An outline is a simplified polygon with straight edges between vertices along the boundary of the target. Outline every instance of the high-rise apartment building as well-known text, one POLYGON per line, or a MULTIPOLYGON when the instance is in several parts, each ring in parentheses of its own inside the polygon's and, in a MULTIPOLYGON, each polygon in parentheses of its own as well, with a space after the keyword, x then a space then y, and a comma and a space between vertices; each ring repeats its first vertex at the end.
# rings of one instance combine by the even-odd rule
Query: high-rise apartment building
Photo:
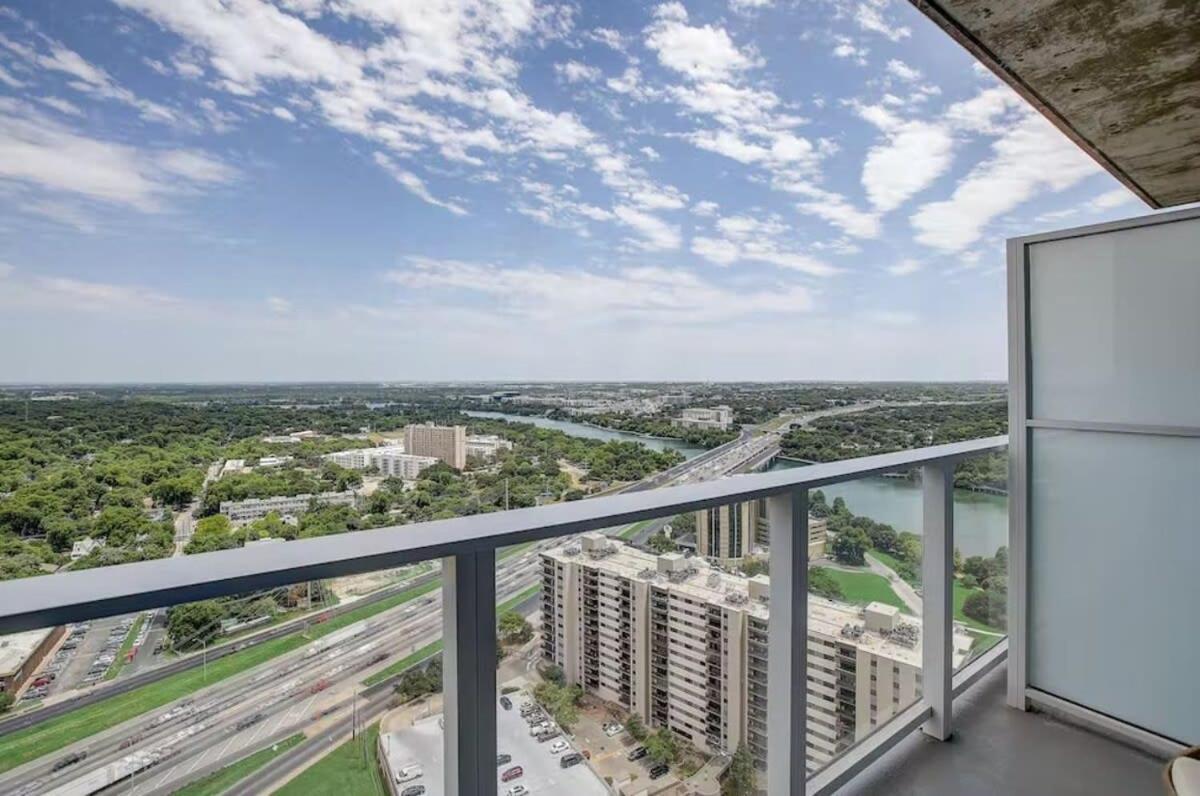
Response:
MULTIPOLYGON (((769 523, 762 501, 755 500, 712 507, 695 512, 696 542, 696 551, 698 555, 714 560, 723 565, 735 564, 743 558, 753 553, 756 547, 765 548, 769 546, 770 532, 769 523)), ((827 541, 827 524, 825 520, 810 517, 808 522, 809 536, 809 561, 825 556, 827 541)))
MULTIPOLYGON (((744 742, 760 766, 765 764, 767 641, 769 578, 746 578, 719 571, 701 559, 672 554, 656 555, 627 546, 598 532, 542 554, 543 656, 562 668, 567 681, 640 717, 649 726, 666 726, 704 752, 731 752, 744 742)), ((920 690, 920 626, 890 606, 874 603, 864 609, 809 596, 809 665, 808 768, 814 770, 913 702, 920 690)), ((956 665, 965 657, 971 639, 957 629, 954 636, 956 665)))
POLYGON ((409 454, 434 457, 450 466, 460 470, 466 467, 466 428, 462 426, 438 426, 430 424, 408 425, 405 429, 405 449, 409 454))

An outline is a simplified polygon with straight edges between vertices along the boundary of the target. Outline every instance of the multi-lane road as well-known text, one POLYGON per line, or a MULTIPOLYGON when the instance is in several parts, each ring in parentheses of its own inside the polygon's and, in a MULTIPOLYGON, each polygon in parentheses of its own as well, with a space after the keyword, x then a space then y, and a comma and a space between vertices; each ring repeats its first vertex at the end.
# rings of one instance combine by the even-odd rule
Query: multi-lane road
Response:
MULTIPOLYGON (((365 678, 441 638, 440 592, 434 591, 347 627, 240 674, 0 775, 0 793, 75 796, 97 792, 104 783, 120 778, 103 792, 148 796, 169 793, 240 758, 299 732, 308 740, 279 756, 253 778, 259 787, 278 782, 330 748, 349 732, 350 712, 371 719, 387 706, 388 687, 364 688, 365 678)), ((773 436, 744 432, 738 439, 626 489, 634 490, 706 480, 733 471, 771 446, 773 436)), ((539 552, 558 543, 551 539, 531 546, 497 564, 497 591, 500 601, 521 593, 540 580, 539 552)), ((94 695, 5 723, 0 732, 11 731, 164 676, 152 669, 94 695)), ((284 627, 259 635, 260 640, 299 631, 298 627, 284 627)), ((189 658, 166 669, 194 667, 198 662, 189 658)))

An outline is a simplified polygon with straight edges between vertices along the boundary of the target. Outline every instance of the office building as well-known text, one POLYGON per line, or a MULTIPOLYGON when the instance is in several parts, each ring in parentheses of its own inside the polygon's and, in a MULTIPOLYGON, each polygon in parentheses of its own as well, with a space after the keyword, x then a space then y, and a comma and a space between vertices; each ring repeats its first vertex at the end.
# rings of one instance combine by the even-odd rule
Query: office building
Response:
POLYGON ((672 420, 673 425, 684 427, 704 428, 724 430, 728 429, 733 423, 733 409, 725 404, 714 408, 686 408, 682 410, 680 417, 672 420))
MULTIPOLYGON (((648 726, 669 728, 705 753, 731 752, 744 742, 761 767, 766 759, 766 631, 769 614, 769 578, 747 578, 720 571, 704 561, 675 554, 656 555, 633 548, 599 533, 591 533, 542 555, 543 657, 561 667, 568 683, 579 684, 588 693, 638 715, 648 726)), ((808 768, 816 769, 914 701, 920 691, 920 625, 904 618, 894 607, 872 602, 866 609, 809 596, 809 662, 808 768)), ((956 665, 965 657, 971 639, 957 629, 954 635, 956 665)))
POLYGON ((466 456, 473 456, 485 459, 494 459, 501 450, 512 450, 513 443, 496 435, 478 435, 466 437, 466 456))
POLYGON ((277 496, 259 499, 250 499, 239 501, 221 501, 218 512, 227 516, 235 526, 260 519, 274 512, 282 517, 302 515, 312 506, 354 506, 357 497, 353 491, 316 494, 304 494, 293 496, 277 496))
POLYGON ((409 425, 405 428, 405 449, 411 454, 433 457, 456 469, 464 469, 466 464, 466 428, 462 426, 438 426, 431 424, 409 425))

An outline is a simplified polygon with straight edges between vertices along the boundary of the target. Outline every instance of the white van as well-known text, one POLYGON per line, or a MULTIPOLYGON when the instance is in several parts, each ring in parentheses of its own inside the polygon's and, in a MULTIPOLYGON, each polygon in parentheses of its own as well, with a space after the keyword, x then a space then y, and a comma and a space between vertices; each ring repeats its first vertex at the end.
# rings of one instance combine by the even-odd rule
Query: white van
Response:
POLYGON ((415 763, 401 767, 397 772, 395 776, 397 783, 402 783, 414 780, 423 776, 423 771, 420 765, 415 763))

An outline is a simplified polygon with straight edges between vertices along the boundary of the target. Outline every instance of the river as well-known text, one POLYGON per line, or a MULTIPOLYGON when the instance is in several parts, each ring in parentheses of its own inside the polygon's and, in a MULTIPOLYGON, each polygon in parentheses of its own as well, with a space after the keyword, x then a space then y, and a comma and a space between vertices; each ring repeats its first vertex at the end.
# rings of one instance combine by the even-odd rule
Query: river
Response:
MULTIPOLYGON (((909 531, 920 534, 922 529, 922 495, 920 485, 906 479, 871 477, 822 488, 829 504, 837 497, 842 497, 851 512, 891 525, 898 531, 909 531)), ((1000 546, 1008 544, 1008 498, 955 489, 954 506, 956 546, 966 556, 977 555, 992 556, 1000 546)), ((639 442, 655 450, 675 449, 689 459, 701 453, 705 449, 676 440, 643 436, 570 421, 486 411, 465 411, 466 415, 527 423, 584 438, 639 442)), ((779 460, 770 469, 775 470, 806 466, 798 462, 779 460)))
POLYGON ((571 421, 557 420, 539 416, 529 416, 487 411, 465 411, 461 413, 474 417, 496 419, 531 424, 541 428, 557 430, 574 436, 605 441, 613 440, 638 442, 654 450, 676 450, 688 460, 704 452, 705 448, 674 439, 647 436, 599 427, 571 421))

